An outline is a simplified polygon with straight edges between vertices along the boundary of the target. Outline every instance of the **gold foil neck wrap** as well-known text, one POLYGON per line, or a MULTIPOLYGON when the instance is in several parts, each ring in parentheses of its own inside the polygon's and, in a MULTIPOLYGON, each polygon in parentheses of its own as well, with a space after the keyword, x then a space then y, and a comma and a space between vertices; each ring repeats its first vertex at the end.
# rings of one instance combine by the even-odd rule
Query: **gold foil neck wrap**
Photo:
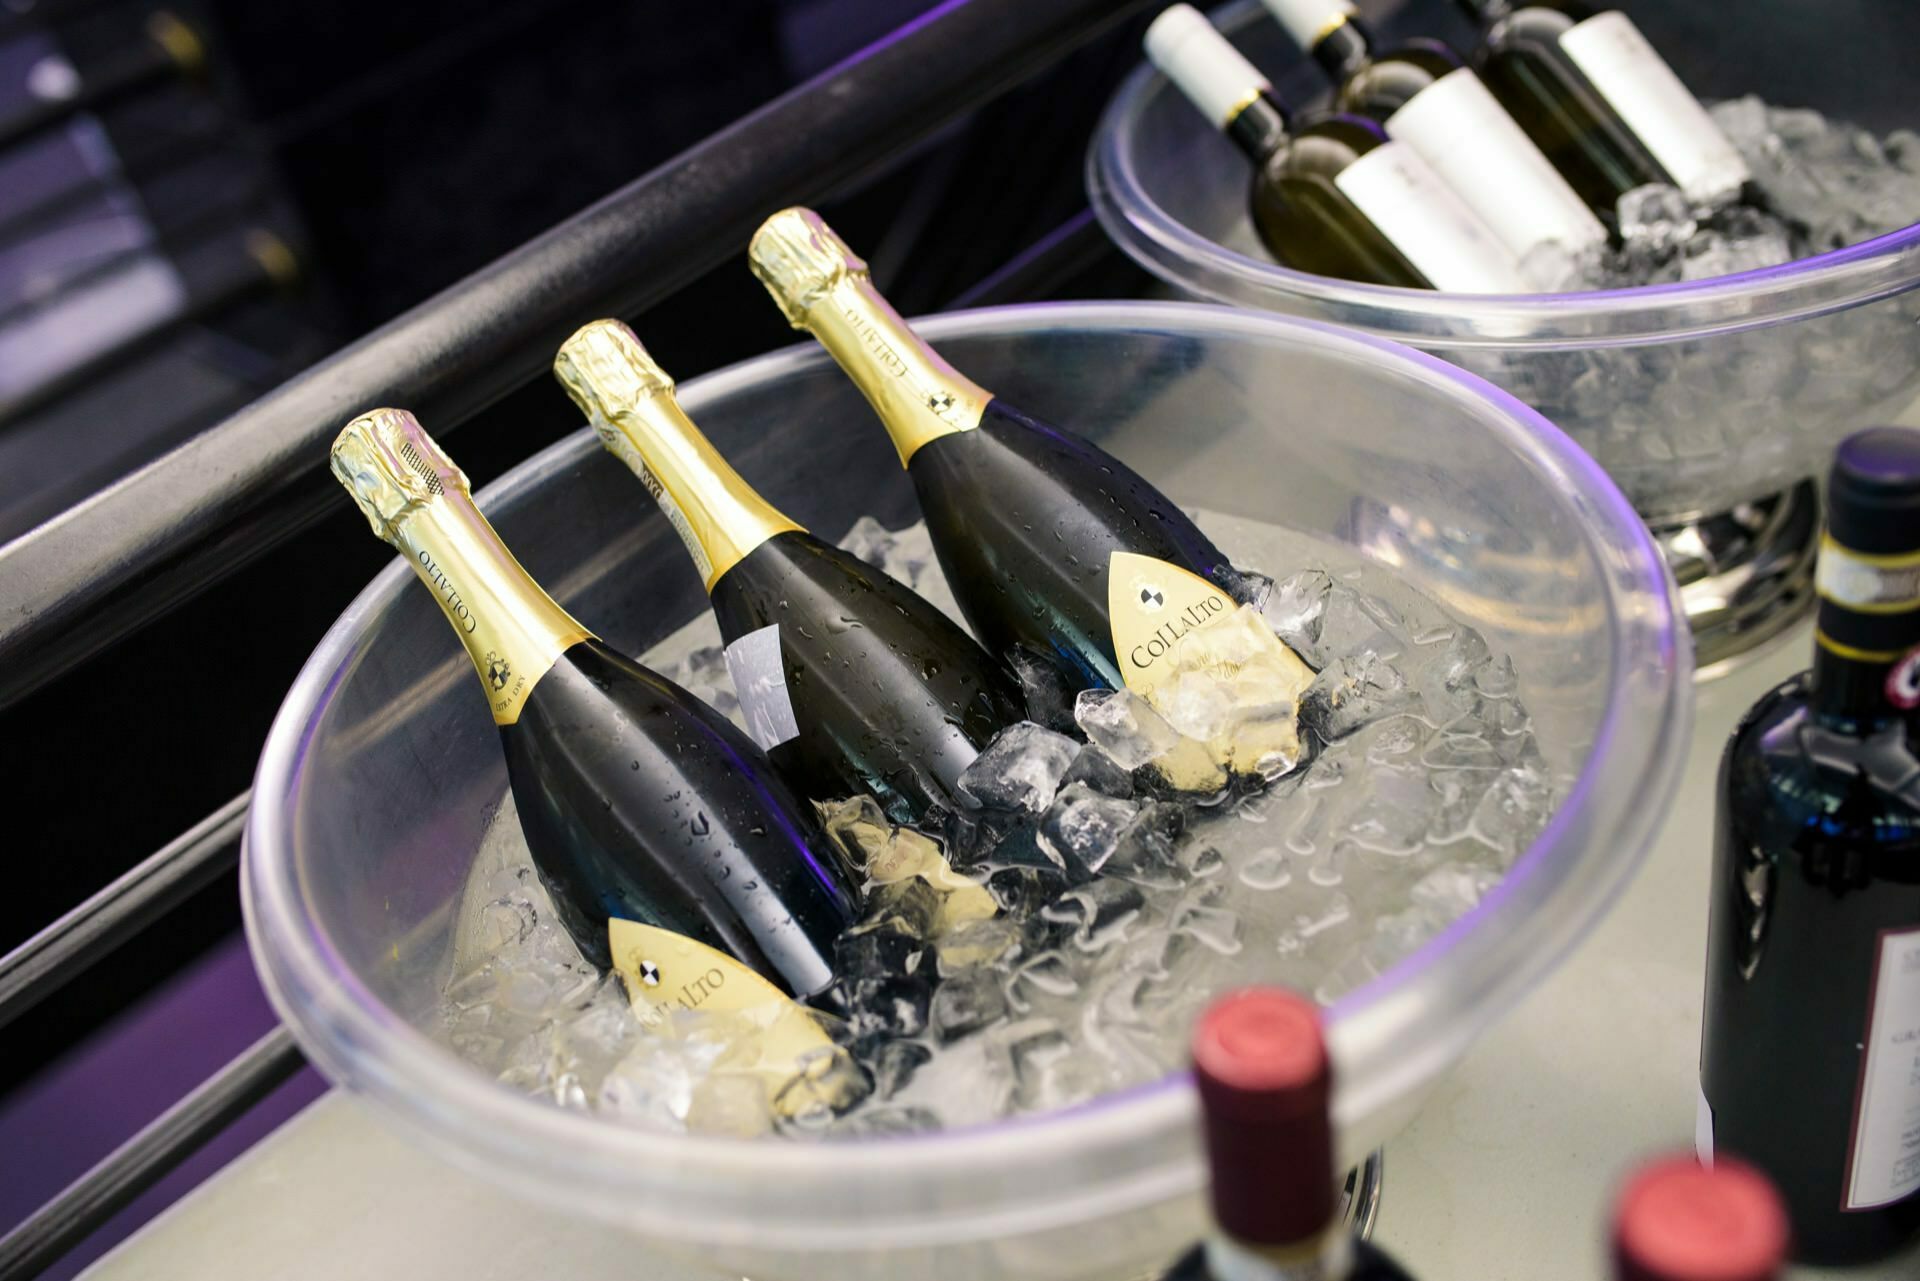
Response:
POLYGON ((765 220, 749 244, 749 263, 754 274, 764 285, 795 328, 804 328, 807 313, 839 284, 851 277, 866 277, 867 263, 853 252, 814 210, 797 206, 780 211, 765 220))
POLYGON ((400 525, 426 505, 450 491, 466 494, 469 490, 468 478, 444 453, 409 411, 383 407, 363 414, 350 421, 336 439, 330 452, 330 469, 355 500, 378 538, 397 545, 400 525))
POLYGON ((563 345, 554 362, 555 375, 590 422, 603 445, 629 468, 645 487, 681 539, 709 592, 727 571, 769 538, 802 528, 764 500, 732 468, 678 405, 673 380, 652 358, 630 328, 616 320, 599 320, 582 327, 563 345))
POLYGON ((657 364, 631 329, 618 319, 600 319, 581 327, 562 345, 554 361, 554 374, 580 410, 595 423, 629 412, 646 399, 674 392, 675 381, 657 364))

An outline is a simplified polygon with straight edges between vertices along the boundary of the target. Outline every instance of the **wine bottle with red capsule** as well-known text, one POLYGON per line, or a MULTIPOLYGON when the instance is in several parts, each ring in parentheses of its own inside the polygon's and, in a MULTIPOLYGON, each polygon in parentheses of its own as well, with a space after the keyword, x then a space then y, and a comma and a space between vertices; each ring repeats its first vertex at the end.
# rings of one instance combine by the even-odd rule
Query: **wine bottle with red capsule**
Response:
POLYGON ((1201 1106, 1214 1231, 1173 1266, 1167 1281, 1411 1281, 1409 1274, 1375 1246, 1355 1238, 1342 1217, 1330 1109, 1334 1078, 1317 1005, 1283 988, 1247 988, 1217 999, 1199 1018, 1192 1037, 1193 1074, 1201 1106))
POLYGON ((1628 1179, 1613 1210, 1611 1249, 1614 1281, 1776 1281, 1783 1276, 1789 1233, 1786 1212, 1778 1194, 1763 1174, 1743 1163, 1729 1159, 1704 1167, 1689 1154, 1649 1162, 1628 1179))

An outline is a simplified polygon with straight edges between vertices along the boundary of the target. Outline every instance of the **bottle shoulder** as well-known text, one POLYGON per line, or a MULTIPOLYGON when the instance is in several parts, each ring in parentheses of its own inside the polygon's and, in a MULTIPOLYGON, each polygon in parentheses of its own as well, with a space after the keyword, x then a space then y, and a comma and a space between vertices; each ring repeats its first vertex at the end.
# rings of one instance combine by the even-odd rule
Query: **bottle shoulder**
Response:
POLYGON ((1751 708, 1729 740, 1723 764, 1720 802, 1728 822, 1746 844, 1770 849, 1775 855, 1819 858, 1839 847, 1871 852, 1873 878, 1920 882, 1920 758, 1900 722, 1859 735, 1814 715, 1806 673, 1778 685, 1751 708))

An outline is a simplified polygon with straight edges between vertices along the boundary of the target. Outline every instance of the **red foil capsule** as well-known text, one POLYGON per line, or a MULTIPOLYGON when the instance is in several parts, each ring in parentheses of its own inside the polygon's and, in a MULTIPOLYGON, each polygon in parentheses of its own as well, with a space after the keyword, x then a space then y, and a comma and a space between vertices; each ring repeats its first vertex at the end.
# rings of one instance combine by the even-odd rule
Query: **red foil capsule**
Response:
POLYGON ((1767 1178, 1745 1163, 1720 1158, 1711 1169, 1702 1166, 1688 1155, 1658 1161, 1636 1172, 1622 1192, 1615 1211, 1613 1249, 1617 1281, 1775 1281, 1781 1274, 1789 1237, 1787 1216, 1781 1199, 1767 1178))

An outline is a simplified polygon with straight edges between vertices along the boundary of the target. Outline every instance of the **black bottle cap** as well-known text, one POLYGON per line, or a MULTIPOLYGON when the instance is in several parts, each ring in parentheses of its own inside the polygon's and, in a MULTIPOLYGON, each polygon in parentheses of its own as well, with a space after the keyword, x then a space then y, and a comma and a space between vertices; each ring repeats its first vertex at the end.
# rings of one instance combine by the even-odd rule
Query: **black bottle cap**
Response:
POLYGON ((1836 452, 1828 487, 1828 532, 1836 543, 1863 554, 1896 554, 1920 549, 1920 430, 1898 427, 1874 427, 1847 436, 1836 452))
POLYGON ((1318 1009, 1312 1001, 1283 989, 1255 986, 1217 999, 1200 1017, 1192 1037, 1194 1075, 1201 1102, 1215 1220, 1228 1236, 1253 1245, 1285 1245, 1307 1240, 1325 1229, 1337 1213, 1333 1172, 1334 1152, 1329 1110, 1332 1076, 1318 1009))

